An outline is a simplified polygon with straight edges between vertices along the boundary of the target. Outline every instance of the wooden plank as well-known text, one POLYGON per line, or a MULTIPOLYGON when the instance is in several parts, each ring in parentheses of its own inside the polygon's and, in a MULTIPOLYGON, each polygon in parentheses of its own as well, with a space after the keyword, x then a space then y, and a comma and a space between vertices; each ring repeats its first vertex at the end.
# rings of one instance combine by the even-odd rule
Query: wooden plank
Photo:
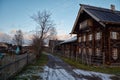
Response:
POLYGON ((92 36, 93 34, 92 39, 92 46, 93 50, 91 51, 93 51, 93 55, 95 55, 95 31, 93 31, 92 36))
POLYGON ((111 53, 111 49, 110 42, 111 44, 110 35, 110 30, 108 28, 108 47, 109 57, 109 61, 111 65, 111 55, 112 57, 111 53))

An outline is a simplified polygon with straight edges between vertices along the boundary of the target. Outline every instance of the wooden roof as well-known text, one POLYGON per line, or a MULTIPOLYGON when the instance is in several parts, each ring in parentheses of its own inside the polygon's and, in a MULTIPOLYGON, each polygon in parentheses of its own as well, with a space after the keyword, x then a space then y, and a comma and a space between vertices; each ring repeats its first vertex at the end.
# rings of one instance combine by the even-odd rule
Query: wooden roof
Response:
POLYGON ((84 10, 84 12, 85 12, 95 20, 101 24, 101 25, 105 27, 106 24, 115 24, 120 25, 120 11, 115 11, 117 10, 114 11, 110 9, 108 9, 97 7, 92 6, 88 5, 80 4, 81 7, 80 8, 75 22, 71 33, 76 33, 74 31, 77 25, 80 18, 82 18, 80 16, 84 10))

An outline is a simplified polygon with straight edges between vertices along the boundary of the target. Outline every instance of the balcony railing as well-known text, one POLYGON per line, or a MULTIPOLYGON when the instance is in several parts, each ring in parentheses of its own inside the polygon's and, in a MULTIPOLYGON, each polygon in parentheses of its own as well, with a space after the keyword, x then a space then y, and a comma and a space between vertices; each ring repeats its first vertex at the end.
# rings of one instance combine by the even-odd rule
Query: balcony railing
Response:
POLYGON ((93 24, 92 20, 90 19, 88 19, 80 23, 80 30, 83 29, 87 28, 88 26, 92 26, 93 24))

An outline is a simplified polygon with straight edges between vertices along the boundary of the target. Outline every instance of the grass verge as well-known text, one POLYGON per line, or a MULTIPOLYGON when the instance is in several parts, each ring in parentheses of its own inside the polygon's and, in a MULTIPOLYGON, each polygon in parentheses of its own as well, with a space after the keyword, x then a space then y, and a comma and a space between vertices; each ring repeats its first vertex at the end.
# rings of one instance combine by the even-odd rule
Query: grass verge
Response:
POLYGON ((47 64, 48 60, 48 58, 46 54, 44 53, 46 52, 42 52, 42 54, 41 54, 39 59, 36 60, 34 64, 31 65, 38 66, 43 66, 47 64))
POLYGON ((29 68, 27 67, 34 66, 45 66, 43 65, 47 64, 48 60, 48 58, 46 54, 43 54, 46 52, 42 52, 40 58, 36 59, 35 62, 34 62, 30 64, 29 64, 23 68, 21 72, 26 70, 27 69, 29 68))
POLYGON ((102 66, 103 67, 99 66, 95 67, 97 66, 90 66, 83 64, 80 63, 80 62, 72 60, 67 58, 61 57, 62 61, 63 60, 67 63, 76 68, 79 68, 80 69, 92 71, 106 73, 111 74, 120 75, 120 67, 104 67, 102 66))
POLYGON ((10 80, 14 80, 12 79, 17 80, 28 80, 29 77, 31 77, 32 80, 37 80, 37 78, 41 77, 39 75, 39 77, 34 75, 34 74, 36 70, 36 74, 38 71, 42 72, 43 70, 43 68, 42 67, 47 64, 48 60, 48 58, 46 54, 45 53, 44 51, 42 54, 41 52, 41 56, 33 62, 34 63, 29 64, 22 69, 16 76, 10 79, 10 80), (26 76, 21 78, 18 76, 22 74, 27 74, 25 73, 30 74, 32 75, 30 76, 26 76), (34 79, 35 77, 36 79, 34 79))

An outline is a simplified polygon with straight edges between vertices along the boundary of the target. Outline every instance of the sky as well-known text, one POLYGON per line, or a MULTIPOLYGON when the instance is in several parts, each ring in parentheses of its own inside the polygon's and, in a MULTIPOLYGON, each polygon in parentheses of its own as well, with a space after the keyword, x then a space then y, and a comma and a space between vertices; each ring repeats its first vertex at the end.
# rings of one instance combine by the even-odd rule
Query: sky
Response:
MULTIPOLYGON (((9 35, 13 35, 16 30, 21 29, 25 34, 27 39, 28 38, 29 38, 31 34, 30 32, 34 30, 36 30, 35 29, 37 25, 30 17, 34 14, 35 14, 39 11, 43 11, 46 10, 53 14, 50 16, 56 25, 55 26, 57 30, 57 32, 60 38, 62 39, 67 38, 63 35, 69 35, 69 34, 71 31, 75 21, 78 11, 80 7, 79 4, 85 4, 100 7, 106 8, 110 9, 110 5, 113 4, 115 5, 116 9, 120 11, 120 0, 0 0, 0 36, 3 34, 9 35)), ((1 37, 0 38, 1 40, 1 37)))

